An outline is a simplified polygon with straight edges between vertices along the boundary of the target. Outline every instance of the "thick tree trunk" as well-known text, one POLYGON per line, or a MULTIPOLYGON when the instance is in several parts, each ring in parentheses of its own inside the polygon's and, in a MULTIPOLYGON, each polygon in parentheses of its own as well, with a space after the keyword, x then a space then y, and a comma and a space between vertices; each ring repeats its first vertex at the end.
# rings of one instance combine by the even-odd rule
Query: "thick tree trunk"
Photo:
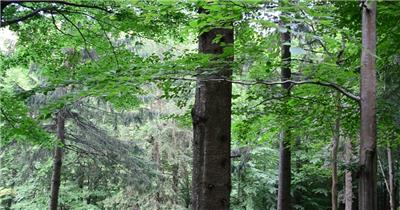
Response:
POLYGON ((332 173, 332 177, 331 196, 331 200, 332 210, 337 210, 338 208, 338 204, 337 199, 338 201, 337 186, 338 182, 337 167, 337 154, 338 146, 340 138, 340 114, 341 110, 340 97, 340 93, 337 93, 337 98, 336 107, 337 115, 333 129, 332 148, 332 161, 331 165, 332 173))
POLYGON ((360 173, 359 196, 359 210, 377 210, 377 165, 376 142, 376 69, 375 65, 376 47, 376 1, 368 1, 363 5, 362 20, 362 45, 361 68, 361 119, 360 142, 360 173))
MULTIPOLYGON (((351 169, 346 169, 345 172, 345 210, 352 210, 353 196, 353 192, 352 187, 353 189, 352 180, 352 174, 351 169)), ((350 137, 348 137, 345 144, 345 161, 346 165, 350 166, 352 159, 352 142, 350 137)))
POLYGON ((390 146, 388 146, 387 149, 388 168, 388 172, 389 198, 390 210, 396 210, 395 197, 395 191, 394 170, 393 165, 392 150, 390 146))
MULTIPOLYGON (((278 194, 277 209, 280 210, 287 210, 291 209, 291 198, 290 194, 291 178, 291 147, 290 143, 291 136, 289 126, 285 126, 282 131, 281 136, 280 149, 279 172, 278 194)), ((281 63, 282 61, 281 70, 281 77, 282 81, 291 79, 291 71, 290 66, 291 60, 290 45, 291 39, 289 29, 287 31, 281 34, 281 63)), ((283 84, 283 88, 289 91, 290 86, 289 82, 285 84, 283 84)), ((281 22, 281 27, 284 27, 281 22)))
MULTIPOLYGON (((193 140, 193 164, 192 187, 192 209, 197 210, 209 210, 216 209, 220 210, 229 209, 231 182, 230 144, 231 136, 231 109, 232 83, 225 81, 217 81, 214 79, 223 79, 230 78, 232 73, 230 66, 222 62, 212 67, 220 69, 216 72, 208 72, 203 69, 197 81, 195 100, 195 104, 192 113, 194 139, 193 140)), ((215 54, 219 54, 223 53, 223 46, 219 43, 213 41, 216 37, 221 36, 220 41, 229 45, 233 43, 233 29, 214 28, 207 32, 205 32, 199 36, 199 49, 200 53, 215 54)), ((231 61, 234 56, 230 56, 227 60, 231 61)))
POLYGON ((57 115, 56 123, 57 129, 57 136, 60 141, 61 145, 57 145, 55 148, 53 159, 53 169, 51 183, 51 196, 49 206, 49 210, 57 210, 59 193, 60 186, 61 180, 61 170, 62 164, 63 150, 62 145, 64 145, 65 141, 65 116, 63 111, 59 111, 57 115))

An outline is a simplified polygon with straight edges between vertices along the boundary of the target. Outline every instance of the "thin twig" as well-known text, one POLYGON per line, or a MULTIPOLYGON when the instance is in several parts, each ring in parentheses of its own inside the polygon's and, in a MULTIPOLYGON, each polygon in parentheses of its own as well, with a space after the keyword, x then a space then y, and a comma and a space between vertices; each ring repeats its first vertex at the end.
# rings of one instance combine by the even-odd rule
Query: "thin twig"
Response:
POLYGON ((14 120, 9 118, 2 108, 0 108, 0 110, 2 114, 6 119, 9 123, 10 122, 11 127, 13 127, 15 129, 16 128, 14 124, 11 122, 17 122, 14 120))
POLYGON ((53 13, 51 13, 51 16, 53 24, 56 29, 57 30, 61 33, 68 36, 74 36, 70 34, 63 31, 57 26, 55 18, 53 13))
POLYGON ((73 27, 77 29, 77 30, 84 42, 85 47, 85 51, 89 54, 87 55, 90 55, 90 53, 88 49, 88 43, 85 37, 82 32, 76 24, 65 15, 61 12, 58 13, 63 16, 65 20, 67 20, 73 27))

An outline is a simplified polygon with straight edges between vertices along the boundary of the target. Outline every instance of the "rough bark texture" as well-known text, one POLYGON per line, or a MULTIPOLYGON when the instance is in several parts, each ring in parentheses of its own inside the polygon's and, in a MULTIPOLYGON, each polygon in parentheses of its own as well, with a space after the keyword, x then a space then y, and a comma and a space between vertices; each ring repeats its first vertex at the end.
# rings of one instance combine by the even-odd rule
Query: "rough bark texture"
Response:
MULTIPOLYGON (((192 111, 193 131, 194 135, 193 144, 193 164, 192 187, 192 209, 199 210, 220 210, 229 209, 229 202, 231 186, 231 164, 230 160, 231 120, 231 108, 232 86, 230 82, 222 81, 211 81, 207 79, 224 78, 228 78, 232 75, 230 66, 223 64, 218 64, 219 71, 211 73, 203 71, 198 78, 197 83, 194 107, 192 111)), ((223 53, 223 47, 218 43, 212 43, 217 36, 221 36, 220 41, 229 44, 233 43, 233 29, 215 28, 200 35, 199 40, 199 49, 200 53, 215 54, 219 54, 223 53)))
POLYGON ((56 126, 57 124, 57 136, 60 141, 61 145, 57 145, 55 148, 53 159, 53 167, 51 183, 51 194, 49 206, 49 210, 57 210, 59 193, 60 186, 61 180, 61 169, 62 165, 63 149, 61 146, 65 143, 65 117, 63 111, 60 111, 57 115, 56 126))
MULTIPOLYGON (((353 192, 352 187, 353 189, 352 180, 352 173, 350 169, 346 169, 345 172, 345 210, 352 210, 353 196, 353 192)), ((352 145, 351 138, 347 138, 345 145, 345 161, 346 165, 350 165, 352 160, 352 145)))
POLYGON ((332 177, 331 196, 331 200, 332 210, 337 210, 338 208, 338 196, 337 187, 338 183, 337 166, 337 154, 338 146, 340 138, 340 114, 341 110, 340 97, 340 93, 337 93, 337 98, 336 107, 337 115, 333 129, 332 148, 332 161, 331 165, 332 173, 332 177))
POLYGON ((360 173, 359 196, 359 210, 377 210, 377 165, 376 142, 376 69, 375 65, 376 45, 376 1, 369 1, 363 6, 362 19, 362 44, 361 69, 361 119, 360 142, 360 173))
MULTIPOLYGON (((282 131, 281 135, 280 150, 279 171, 278 196, 277 204, 278 210, 287 210, 291 209, 291 199, 290 195, 291 177, 291 150, 290 141, 291 137, 290 133, 289 126, 285 126, 285 127, 282 131)), ((290 44, 291 39, 289 30, 288 32, 281 33, 281 63, 282 61, 281 70, 281 77, 282 81, 289 80, 291 77, 291 72, 290 65, 291 61, 290 44)), ((282 85, 284 89, 289 90, 291 83, 286 83, 282 85)), ((281 28, 283 25, 281 22, 281 28)))
POLYGON ((392 151, 391 147, 388 147, 387 150, 388 168, 388 176, 389 198, 390 210, 396 210, 395 197, 394 171, 393 164, 392 151))

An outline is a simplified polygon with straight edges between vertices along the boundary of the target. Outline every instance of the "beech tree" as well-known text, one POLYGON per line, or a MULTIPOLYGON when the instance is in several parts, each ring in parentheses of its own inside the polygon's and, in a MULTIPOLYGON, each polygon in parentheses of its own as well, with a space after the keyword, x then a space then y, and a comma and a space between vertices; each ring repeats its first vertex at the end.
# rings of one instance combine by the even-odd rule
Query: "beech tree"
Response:
POLYGON ((360 89, 361 97, 361 109, 360 144, 360 173, 359 198, 359 209, 368 210, 377 210, 377 160, 376 117, 376 67, 375 63, 376 49, 376 1, 362 1, 362 44, 361 67, 361 85, 360 89))
POLYGON ((341 95, 337 94, 336 105, 337 116, 335 120, 333 128, 332 147, 332 157, 331 161, 332 161, 331 165, 332 171, 332 181, 331 194, 332 210, 337 210, 338 208, 338 174, 337 163, 338 159, 337 157, 338 149, 340 138, 340 117, 341 107, 340 96, 341 95))
MULTIPOLYGON (((192 187, 192 209, 229 209, 229 205, 231 185, 231 163, 230 159, 231 129, 231 113, 232 83, 222 80, 231 78, 232 72, 229 61, 233 59, 232 55, 227 54, 226 46, 232 47, 234 40, 232 28, 212 28, 199 35, 199 52, 202 53, 216 55, 209 59, 216 61, 216 66, 208 66, 200 70, 196 85, 195 104, 192 111, 193 133, 193 164, 192 187), (225 53, 225 58, 222 60, 216 56, 225 53), (213 72, 206 69, 214 67, 218 70, 213 72), (224 60, 229 62, 224 64, 224 60)), ((233 27, 228 25, 225 27, 233 27)))
MULTIPOLYGON (((290 125, 284 125, 281 136, 280 144, 279 149, 280 154, 279 163, 279 176, 278 197, 278 201, 277 205, 279 210, 287 210, 291 209, 291 197, 290 193, 291 187, 291 142, 292 135, 290 129, 290 125)), ((289 27, 288 29, 282 21, 279 26, 283 28, 284 32, 280 33, 281 49, 281 80, 286 81, 291 79, 291 71, 290 67, 291 61, 290 45, 291 41, 289 27)), ((288 92, 284 94, 290 95, 290 83, 286 83, 281 86, 288 92)))

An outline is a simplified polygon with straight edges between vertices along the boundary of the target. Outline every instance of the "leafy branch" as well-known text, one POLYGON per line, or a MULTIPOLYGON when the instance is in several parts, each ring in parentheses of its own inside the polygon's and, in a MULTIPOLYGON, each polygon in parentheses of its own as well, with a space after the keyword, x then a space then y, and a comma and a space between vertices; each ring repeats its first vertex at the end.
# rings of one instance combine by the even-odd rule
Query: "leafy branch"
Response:
POLYGON ((66 1, 60 1, 56 0, 52 1, 28 0, 2 0, 1 3, 1 11, 2 15, 4 10, 9 4, 15 3, 20 5, 24 7, 32 9, 32 11, 26 15, 9 20, 3 20, 3 16, 1 16, 1 18, 0 27, 4 27, 10 25, 15 24, 19 22, 25 21, 39 15, 42 12, 51 13, 51 14, 59 12, 60 7, 54 5, 54 4, 74 7, 87 8, 99 10, 103 11, 107 13, 112 13, 112 11, 108 9, 99 6, 93 5, 82 4, 74 3, 66 1), (31 7, 23 5, 22 3, 44 3, 51 4, 54 6, 49 6, 35 9, 31 7))
MULTIPOLYGON (((297 81, 292 80, 278 81, 267 81, 263 80, 251 81, 244 81, 234 80, 223 78, 201 78, 197 79, 191 78, 177 78, 171 77, 173 78, 163 78, 166 79, 176 80, 197 81, 203 82, 210 81, 214 81, 219 82, 217 81, 229 82, 234 84, 247 85, 255 85, 259 84, 266 85, 277 85, 290 84, 291 88, 296 85, 312 84, 332 88, 338 91, 347 97, 358 103, 360 102, 360 97, 350 92, 350 91, 343 87, 337 84, 332 82, 318 81, 311 80, 297 81)), ((157 79, 162 79, 160 78, 154 78, 157 79)))

